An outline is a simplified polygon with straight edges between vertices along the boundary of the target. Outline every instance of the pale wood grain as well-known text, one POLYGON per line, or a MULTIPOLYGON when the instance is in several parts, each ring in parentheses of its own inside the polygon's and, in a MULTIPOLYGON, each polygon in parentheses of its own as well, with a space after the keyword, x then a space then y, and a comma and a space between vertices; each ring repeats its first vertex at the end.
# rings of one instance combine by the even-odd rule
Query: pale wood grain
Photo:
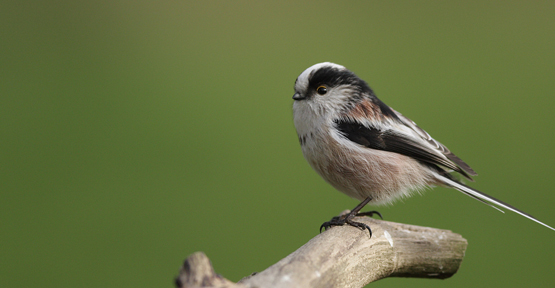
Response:
POLYGON ((372 227, 373 237, 369 238, 369 233, 350 226, 334 227, 318 235, 294 252, 265 270, 243 279, 237 284, 231 282, 215 273, 206 256, 198 252, 187 259, 176 282, 182 283, 181 287, 314 287, 362 287, 371 282, 388 277, 447 278, 455 274, 460 267, 468 242, 458 234, 445 230, 377 220, 367 217, 360 217, 355 219, 372 227))

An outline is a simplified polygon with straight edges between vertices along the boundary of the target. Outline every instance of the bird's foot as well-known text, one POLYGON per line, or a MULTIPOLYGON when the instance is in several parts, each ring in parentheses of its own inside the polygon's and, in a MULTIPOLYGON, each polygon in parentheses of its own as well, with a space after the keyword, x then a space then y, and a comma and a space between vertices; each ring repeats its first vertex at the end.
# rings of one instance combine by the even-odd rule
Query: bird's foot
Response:
POLYGON ((373 211, 358 213, 354 210, 349 213, 344 215, 338 216, 333 217, 330 221, 324 222, 320 227, 320 233, 324 227, 325 231, 333 226, 342 226, 346 224, 358 228, 362 230, 368 230, 371 238, 372 236, 372 231, 370 227, 364 223, 353 221, 354 217, 359 216, 371 216, 375 214, 379 216, 383 219, 382 215, 378 211, 373 211))

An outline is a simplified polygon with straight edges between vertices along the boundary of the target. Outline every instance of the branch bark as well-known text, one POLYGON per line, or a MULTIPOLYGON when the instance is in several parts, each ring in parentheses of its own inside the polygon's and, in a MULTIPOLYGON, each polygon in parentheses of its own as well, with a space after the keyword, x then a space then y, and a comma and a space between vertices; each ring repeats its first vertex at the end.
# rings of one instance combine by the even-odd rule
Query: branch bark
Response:
POLYGON ((451 231, 378 220, 367 217, 360 217, 355 220, 370 225, 374 235, 369 239, 369 233, 349 226, 334 227, 318 235, 294 252, 262 272, 246 277, 236 284, 216 274, 205 255, 201 251, 191 255, 185 262, 175 283, 179 287, 313 287, 362 287, 371 282, 388 277, 447 278, 455 274, 460 266, 468 243, 462 236, 451 231))

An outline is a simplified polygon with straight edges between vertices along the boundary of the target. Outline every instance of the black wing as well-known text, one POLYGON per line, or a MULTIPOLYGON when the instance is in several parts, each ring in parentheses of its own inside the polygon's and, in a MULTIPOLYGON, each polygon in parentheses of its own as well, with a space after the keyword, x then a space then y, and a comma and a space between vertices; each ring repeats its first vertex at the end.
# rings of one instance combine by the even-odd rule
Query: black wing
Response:
POLYGON ((356 143, 372 149, 381 150, 400 154, 414 158, 425 163, 437 166, 442 166, 455 171, 472 180, 470 176, 450 159, 442 156, 441 152, 425 146, 412 139, 408 136, 396 133, 392 130, 380 130, 362 125, 361 123, 348 120, 336 120, 335 123, 339 131, 348 139, 356 143))
POLYGON ((436 148, 440 152, 457 165, 463 170, 469 174, 469 175, 476 176, 477 174, 470 166, 454 154, 445 146, 434 139, 424 130, 418 126, 410 119, 404 116, 400 113, 390 108, 397 116, 397 118, 401 123, 410 128, 418 134, 421 138, 425 140, 436 148))

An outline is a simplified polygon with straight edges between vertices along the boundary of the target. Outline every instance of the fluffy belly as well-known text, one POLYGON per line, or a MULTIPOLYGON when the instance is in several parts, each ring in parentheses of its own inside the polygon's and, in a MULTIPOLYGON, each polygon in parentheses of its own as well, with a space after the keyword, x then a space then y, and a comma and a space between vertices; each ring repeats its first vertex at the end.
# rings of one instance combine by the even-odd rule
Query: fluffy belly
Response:
POLYGON ((313 168, 329 183, 335 188, 351 197, 361 201, 370 196, 373 204, 382 204, 390 202, 398 198, 410 195, 412 191, 422 190, 435 182, 431 171, 416 160, 400 154, 361 147, 355 147, 355 149, 334 149, 333 145, 329 145, 330 149, 303 149, 304 156, 313 168))

